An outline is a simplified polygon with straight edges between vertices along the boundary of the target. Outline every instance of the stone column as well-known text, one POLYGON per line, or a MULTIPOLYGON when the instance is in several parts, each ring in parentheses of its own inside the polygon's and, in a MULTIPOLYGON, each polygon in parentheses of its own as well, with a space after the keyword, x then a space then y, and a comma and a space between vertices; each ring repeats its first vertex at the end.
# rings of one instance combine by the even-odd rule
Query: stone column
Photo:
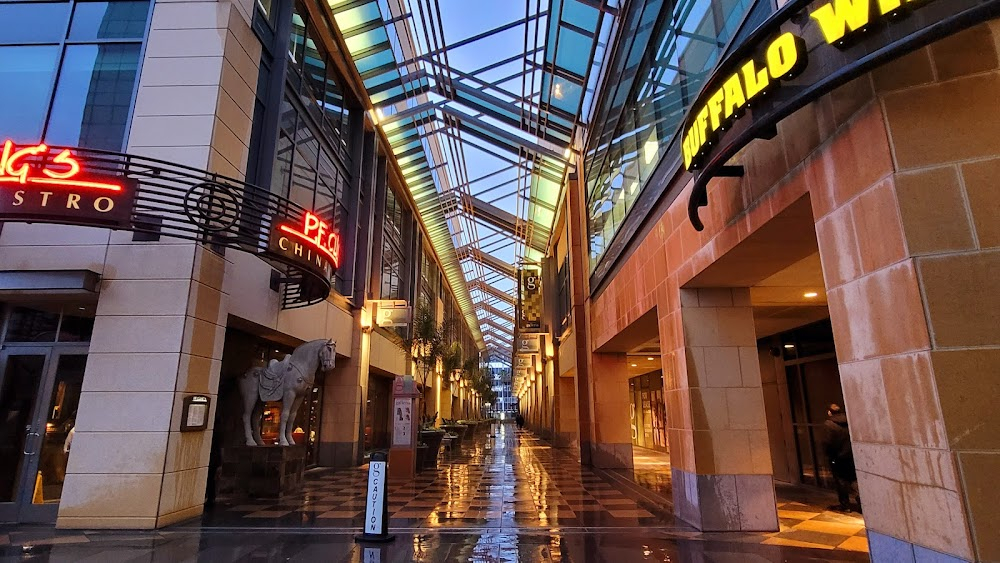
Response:
POLYGON ((592 466, 602 468, 633 468, 632 444, 629 423, 628 373, 627 356, 623 354, 595 354, 592 361, 593 371, 593 411, 595 432, 592 444, 592 466))
POLYGON ((1000 113, 995 110, 1000 92, 999 26, 994 20, 920 50, 872 74, 878 101, 858 120, 866 125, 863 135, 840 141, 835 148, 841 176, 817 176, 813 204, 847 409, 873 561, 963 560, 1000 561, 996 513, 1000 500, 1000 423, 996 407, 1000 389, 1000 222, 1000 191, 996 188, 1000 172, 1000 113))
MULTIPOLYGON (((574 349, 576 393, 574 393, 576 401, 575 408, 579 425, 578 430, 581 463, 586 466, 592 464, 592 445, 594 441, 595 431, 593 414, 591 370, 591 336, 589 327, 590 313, 588 279, 589 273, 588 268, 587 215, 584 195, 586 187, 582 176, 578 172, 570 175, 570 180, 567 186, 566 208, 567 212, 567 230, 569 234, 570 278, 571 293, 572 327, 576 344, 574 349)), ((577 160, 577 170, 582 169, 582 162, 577 160)))
POLYGON ((370 366, 371 334, 361 329, 361 317, 363 313, 360 309, 354 313, 350 357, 325 376, 323 392, 323 413, 321 419, 320 445, 318 454, 320 465, 335 467, 354 467, 361 463, 364 455, 363 444, 364 405, 367 400, 368 382, 370 366))
MULTIPOLYGON (((222 291, 226 259, 200 245, 169 239, 136 245, 129 232, 112 232, 106 256, 101 293, 79 407, 73 452, 69 460, 57 527, 118 528, 156 528, 199 515, 203 510, 227 311, 227 297, 222 291), (183 396, 202 393, 213 398, 208 431, 179 433, 183 396)), ((249 27, 252 2, 158 2, 154 8, 127 151, 237 177, 245 176, 260 48, 249 27)))
MULTIPOLYGON (((675 374, 679 381, 665 386, 668 415, 671 419, 673 493, 676 513, 684 520, 704 531, 777 531, 778 524, 769 445, 749 289, 680 289, 684 348, 675 351, 676 358, 686 358, 686 372, 675 374)), ((671 342, 661 335, 661 342, 671 342)))

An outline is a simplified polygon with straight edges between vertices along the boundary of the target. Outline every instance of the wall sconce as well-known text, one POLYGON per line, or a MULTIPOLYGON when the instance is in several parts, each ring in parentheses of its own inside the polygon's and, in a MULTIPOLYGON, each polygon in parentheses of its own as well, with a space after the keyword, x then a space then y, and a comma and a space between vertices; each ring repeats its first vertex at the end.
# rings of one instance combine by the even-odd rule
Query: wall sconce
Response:
POLYGON ((371 309, 367 306, 363 306, 361 310, 360 317, 360 322, 361 328, 363 333, 368 333, 372 332, 373 328, 373 322, 371 309))
POLYGON ((553 340, 550 336, 546 335, 545 356, 548 360, 552 360, 554 357, 554 344, 553 340))

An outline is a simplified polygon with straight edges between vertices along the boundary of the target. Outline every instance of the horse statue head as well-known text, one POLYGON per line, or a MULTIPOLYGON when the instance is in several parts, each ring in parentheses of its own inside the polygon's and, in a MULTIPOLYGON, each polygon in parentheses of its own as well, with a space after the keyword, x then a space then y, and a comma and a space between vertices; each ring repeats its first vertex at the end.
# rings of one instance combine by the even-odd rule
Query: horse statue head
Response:
POLYGON ((336 344, 331 338, 322 347, 319 353, 320 365, 319 369, 324 372, 328 372, 335 368, 336 344))

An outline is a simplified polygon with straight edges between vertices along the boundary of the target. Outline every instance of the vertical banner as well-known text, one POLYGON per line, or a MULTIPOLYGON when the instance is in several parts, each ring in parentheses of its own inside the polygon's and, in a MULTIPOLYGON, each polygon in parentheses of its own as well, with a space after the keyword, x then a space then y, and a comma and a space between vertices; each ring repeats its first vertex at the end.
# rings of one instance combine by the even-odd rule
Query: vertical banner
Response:
POLYGON ((536 266, 528 266, 518 270, 518 327, 519 331, 535 332, 540 331, 543 308, 541 285, 541 269, 536 266))

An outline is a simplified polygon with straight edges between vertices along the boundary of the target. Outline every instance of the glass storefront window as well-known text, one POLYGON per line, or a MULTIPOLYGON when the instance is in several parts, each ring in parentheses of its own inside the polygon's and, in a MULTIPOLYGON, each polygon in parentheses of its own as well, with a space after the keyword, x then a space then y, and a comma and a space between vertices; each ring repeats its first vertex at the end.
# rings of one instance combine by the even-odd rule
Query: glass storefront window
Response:
POLYGON ((684 0, 668 5, 661 0, 645 0, 630 4, 622 20, 621 37, 625 38, 618 56, 609 63, 607 94, 596 110, 592 122, 597 124, 588 141, 585 163, 587 183, 591 269, 595 268, 624 222, 679 129, 685 114, 726 45, 750 10, 772 10, 771 4, 762 0, 684 0))
POLYGON ((22 307, 16 307, 11 310, 5 337, 6 342, 55 342, 59 324, 59 314, 22 307))
POLYGON ((139 67, 139 55, 147 24, 150 3, 146 0, 122 0, 98 2, 0 2, 0 20, 4 25, 0 32, 0 106, 17 111, 0 111, 0 133, 18 143, 35 143, 43 140, 50 144, 75 145, 101 149, 120 150, 123 145, 139 67))
POLYGON ((141 40, 145 32, 146 22, 149 6, 147 1, 128 1, 96 2, 79 2, 74 11, 73 21, 70 30, 69 39, 79 41, 89 41, 99 39, 134 39, 141 40))
MULTIPOLYGON (((35 143, 41 138, 59 57, 59 48, 55 46, 0 46, 0 82, 3 86, 0 90, 0 108, 4 108, 0 113, 0 130, 5 138, 9 138, 18 143, 35 143)), ((1 14, 0 21, 6 21, 1 14)))
POLYGON ((0 20, 3 24, 0 28, 0 44, 44 43, 61 41, 65 35, 65 30, 71 7, 69 2, 48 3, 38 2, 25 2, 21 3, 0 3, 0 20))
POLYGON ((48 144, 79 146, 110 150, 120 149, 127 123, 132 94, 139 67, 140 46, 136 44, 80 45, 67 47, 60 74, 60 80, 50 115, 50 123, 45 139, 48 144))

